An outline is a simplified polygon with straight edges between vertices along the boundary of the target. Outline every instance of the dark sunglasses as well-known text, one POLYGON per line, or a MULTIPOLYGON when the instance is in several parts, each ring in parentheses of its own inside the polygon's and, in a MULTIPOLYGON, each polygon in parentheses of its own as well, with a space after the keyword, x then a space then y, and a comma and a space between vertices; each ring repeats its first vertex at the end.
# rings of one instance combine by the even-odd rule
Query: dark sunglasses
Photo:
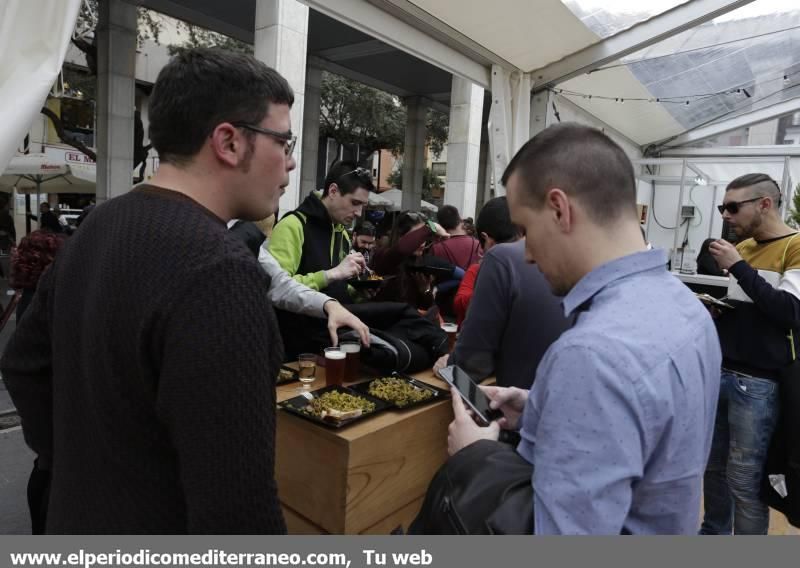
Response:
POLYGON ((764 198, 764 196, 760 196, 754 198, 737 202, 730 202, 717 206, 718 211, 723 215, 726 210, 731 214, 737 214, 739 211, 741 205, 757 201, 764 198))
POLYGON ((231 124, 238 128, 243 128, 247 130, 272 137, 284 143, 284 150, 287 157, 292 155, 296 145, 297 139, 291 132, 280 132, 247 123, 236 122, 231 124))

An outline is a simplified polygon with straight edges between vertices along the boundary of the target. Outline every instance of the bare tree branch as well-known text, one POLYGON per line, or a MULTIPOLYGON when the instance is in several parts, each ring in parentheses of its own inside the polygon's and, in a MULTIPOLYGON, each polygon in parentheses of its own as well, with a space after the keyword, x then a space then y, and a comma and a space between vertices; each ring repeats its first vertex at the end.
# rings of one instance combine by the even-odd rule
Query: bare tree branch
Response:
POLYGON ((58 115, 50 109, 43 106, 40 112, 49 118, 53 125, 60 140, 64 143, 80 151, 89 157, 94 161, 96 161, 97 157, 95 152, 89 148, 79 140, 71 136, 65 132, 62 121, 58 115))
POLYGON ((95 43, 86 41, 84 38, 78 37, 79 38, 73 37, 70 41, 86 56, 87 65, 90 71, 91 75, 96 76, 97 74, 97 48, 95 43))

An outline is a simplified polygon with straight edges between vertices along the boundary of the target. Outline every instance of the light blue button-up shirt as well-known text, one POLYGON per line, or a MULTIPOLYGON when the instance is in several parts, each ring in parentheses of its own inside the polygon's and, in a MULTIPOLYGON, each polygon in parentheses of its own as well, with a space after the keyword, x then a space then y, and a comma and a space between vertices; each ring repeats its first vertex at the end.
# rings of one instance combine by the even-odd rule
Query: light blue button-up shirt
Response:
POLYGON ((706 309, 680 281, 666 271, 664 251, 654 250, 632 254, 604 264, 583 277, 563 300, 565 315, 577 314, 576 324, 552 345, 541 362, 522 417, 519 453, 533 465, 535 534, 696 534, 699 524, 701 483, 711 444, 720 380, 721 354, 716 330, 706 309))

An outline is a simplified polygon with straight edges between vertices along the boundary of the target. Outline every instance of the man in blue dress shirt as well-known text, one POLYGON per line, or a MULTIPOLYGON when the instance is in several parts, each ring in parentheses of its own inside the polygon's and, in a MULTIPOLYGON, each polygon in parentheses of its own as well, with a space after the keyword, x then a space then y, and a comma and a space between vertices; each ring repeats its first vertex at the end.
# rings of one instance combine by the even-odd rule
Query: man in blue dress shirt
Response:
POLYGON ((648 250, 640 232, 635 205, 636 188, 632 165, 622 149, 599 130, 567 123, 550 127, 529 141, 514 157, 503 176, 513 221, 526 231, 526 261, 536 262, 555 293, 562 296, 565 316, 576 316, 575 324, 550 347, 539 366, 531 392, 513 388, 486 388, 494 406, 504 411, 504 418, 485 429, 475 425, 458 397, 453 397, 455 416, 448 441, 451 454, 479 439, 497 439, 500 429, 520 429, 519 454, 533 464, 534 522, 536 534, 695 534, 698 530, 702 477, 708 459, 720 381, 720 348, 715 328, 705 308, 682 283, 665 270, 666 258, 662 250, 648 250))

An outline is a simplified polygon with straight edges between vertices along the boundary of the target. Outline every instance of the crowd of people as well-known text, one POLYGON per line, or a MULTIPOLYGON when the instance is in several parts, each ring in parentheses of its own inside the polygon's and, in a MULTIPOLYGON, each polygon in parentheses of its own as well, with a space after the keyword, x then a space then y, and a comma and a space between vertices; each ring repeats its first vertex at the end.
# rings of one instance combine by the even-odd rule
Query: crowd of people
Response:
POLYGON ((704 533, 766 534, 769 512, 759 495, 767 447, 778 419, 779 378, 794 362, 800 310, 800 238, 780 220, 777 183, 763 175, 743 176, 729 185, 720 211, 743 241, 736 247, 719 239, 706 247, 720 268, 733 276, 749 300, 726 312, 709 312, 688 288, 666 270, 666 254, 646 244, 637 219, 633 167, 623 150, 599 130, 567 122, 544 130, 519 149, 500 180, 508 195, 487 201, 473 223, 452 206, 441 207, 435 219, 413 211, 376 225, 362 217, 374 184, 368 171, 346 161, 331 165, 322 189, 277 219, 278 202, 296 165, 290 111, 295 97, 284 77, 249 55, 203 48, 180 52, 161 70, 150 98, 150 139, 161 161, 154 178, 95 208, 71 237, 58 236, 52 212, 41 210, 39 219, 48 237, 36 245, 43 252, 29 295, 30 302, 0 362, 3 378, 19 412, 26 441, 38 457, 30 492, 35 533, 286 533, 275 477, 275 379, 283 362, 355 334, 368 349, 390 306, 402 305, 412 327, 457 320, 461 331, 452 353, 438 339, 418 340, 428 368, 458 365, 478 381, 494 375, 497 384, 484 390, 504 418, 481 427, 455 395, 447 447, 452 455, 480 440, 513 440, 519 456, 531 464, 535 534, 693 534, 700 530, 701 495, 705 493, 704 533), (356 280, 374 275, 382 284, 374 288, 356 287, 356 280))

